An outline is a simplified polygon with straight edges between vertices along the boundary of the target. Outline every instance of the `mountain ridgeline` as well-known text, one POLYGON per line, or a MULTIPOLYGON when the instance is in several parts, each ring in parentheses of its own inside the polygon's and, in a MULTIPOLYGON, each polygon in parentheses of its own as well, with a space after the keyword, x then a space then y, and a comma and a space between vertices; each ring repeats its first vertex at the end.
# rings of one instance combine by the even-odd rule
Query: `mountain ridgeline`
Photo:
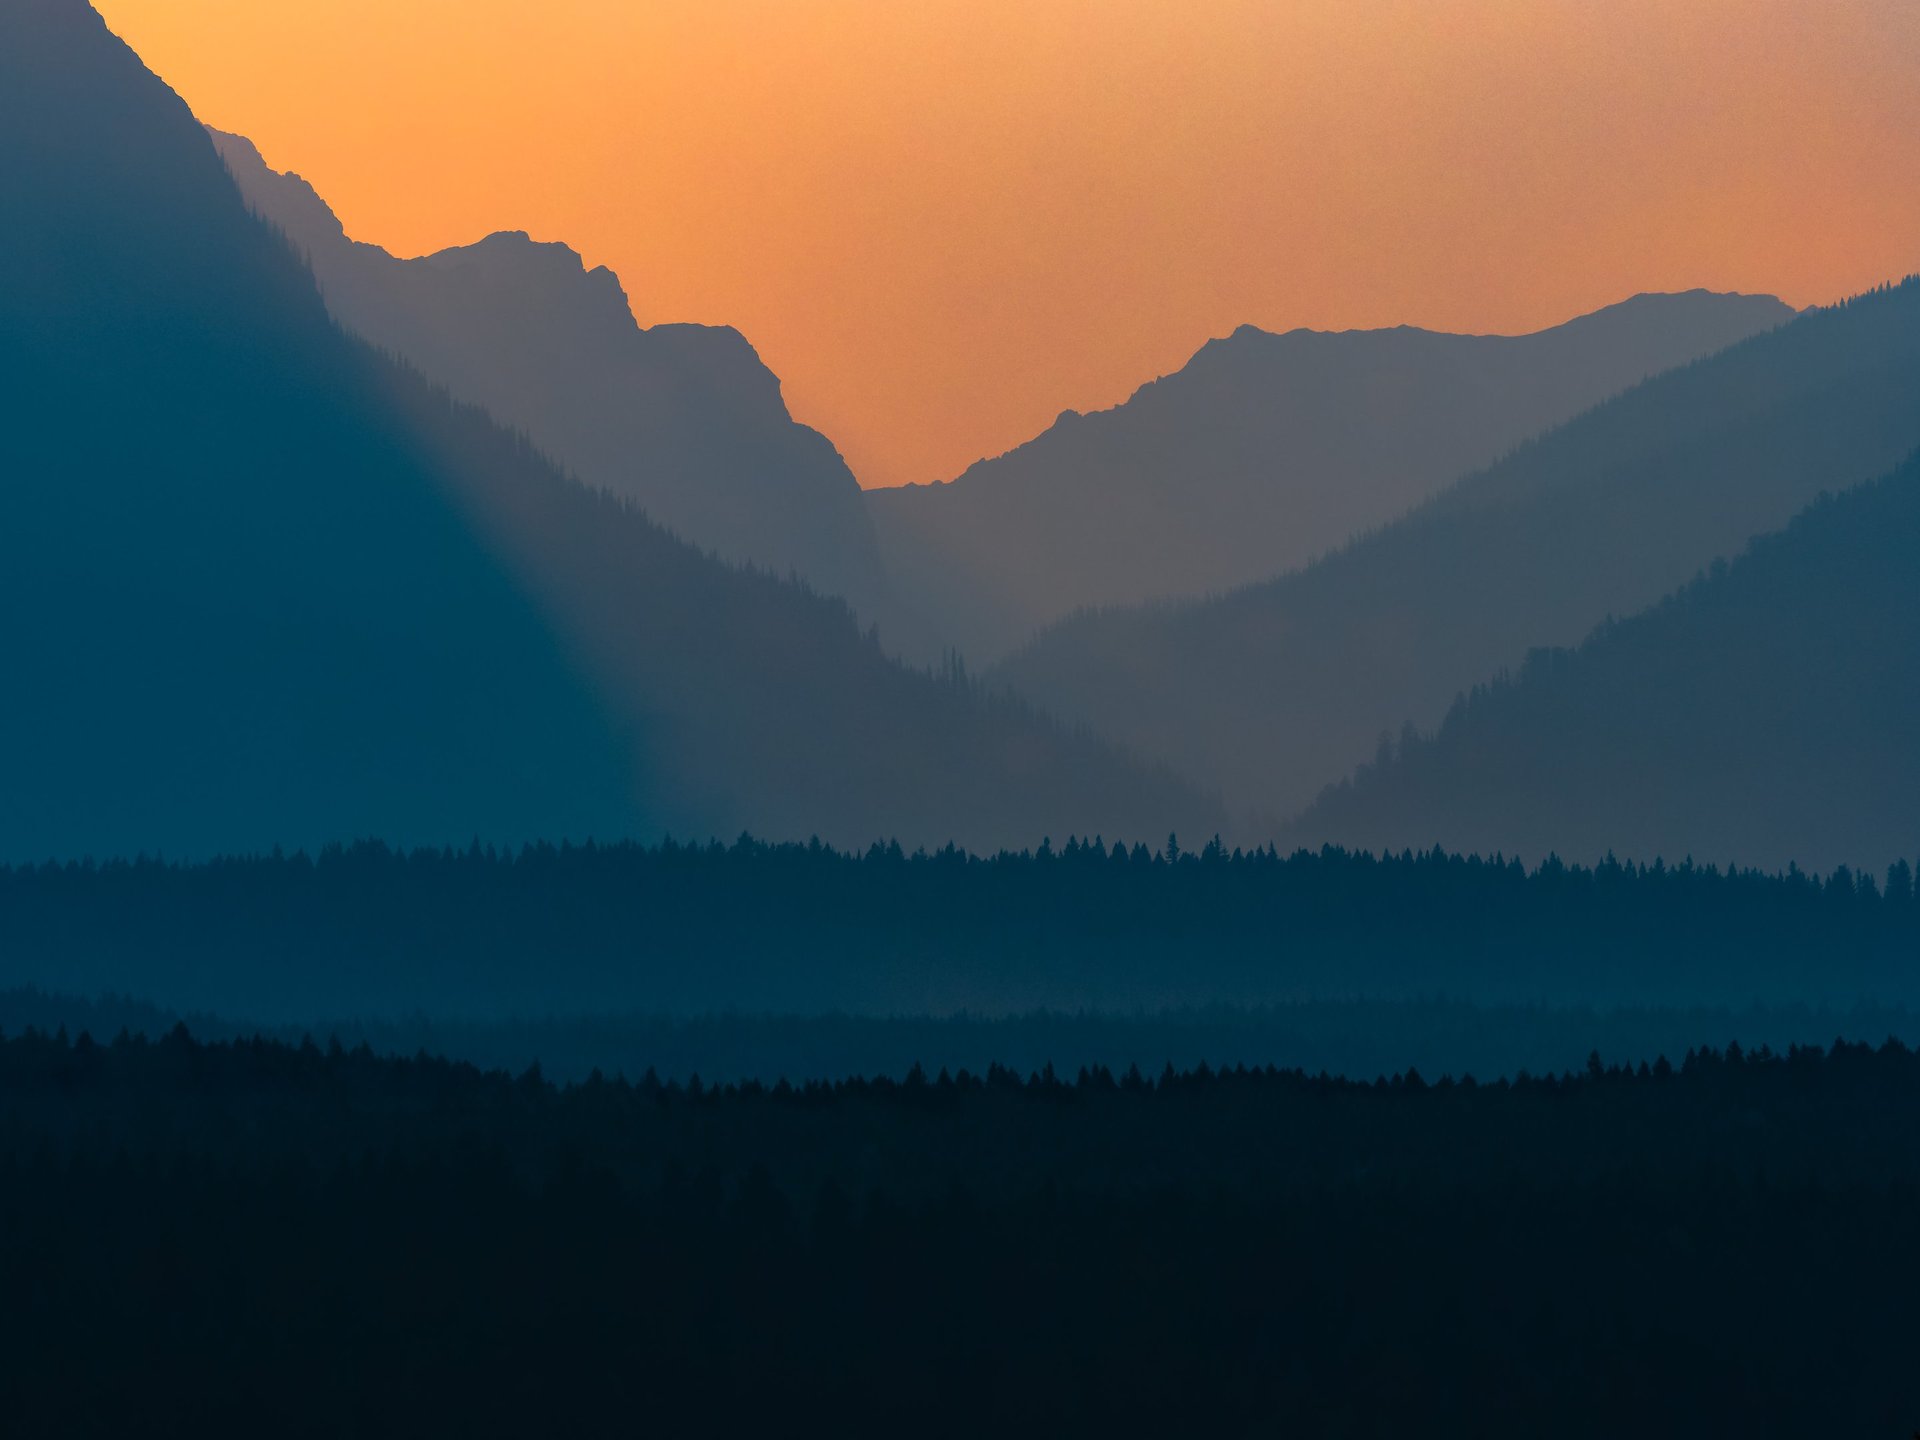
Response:
POLYGON ((353 241, 310 187, 200 123, 83 0, 0 0, 0 1417, 8 1435, 706 1435, 1514 1437, 1905 1435, 1919 1419, 1920 1146, 1920 279, 1795 317, 1764 297, 1647 295, 1534 337, 1236 332, 1110 413, 1078 418, 943 488, 868 498, 735 331, 638 324, 614 275, 518 233, 411 261, 353 241))
POLYGON ((1538 333, 1513 337, 1445 334, 1408 327, 1372 331, 1267 333, 1249 325, 1204 346, 1180 371, 1142 386, 1124 405, 1096 414, 1065 413, 1045 434, 945 484, 869 492, 868 499, 898 581, 969 657, 983 663, 1004 655, 1043 625, 1081 608, 1217 593, 1294 569, 1401 515, 1452 481, 1637 382, 1788 321, 1794 312, 1773 298, 1698 292, 1640 296, 1538 333))
POLYGON ((1191 791, 966 683, 890 665, 841 603, 767 576, 734 570, 672 538, 623 501, 565 478, 523 441, 337 328, 294 250, 248 209, 202 127, 81 0, 15 0, 0 11, 0 179, 11 217, 0 236, 0 375, 10 407, 0 446, 0 656, 17 702, 0 707, 0 856, 233 851, 377 834, 409 843, 695 831, 1000 844, 1078 825, 1157 831, 1182 810, 1207 826, 1214 808, 1191 791))
MULTIPOLYGON (((1256 834, 1269 835, 1377 752, 1381 736, 1436 727, 1456 697, 1543 647, 1574 645, 1608 617, 1642 611, 1757 536, 1780 528, 1824 491, 1839 491, 1891 472, 1920 444, 1920 283, 1909 281, 1824 309, 1642 384, 1452 486, 1408 516, 1295 573, 1206 602, 1089 612, 1052 629, 990 674, 1061 715, 1080 718, 1244 802, 1256 834)), ((1643 796, 1682 778, 1648 771, 1637 778, 1643 796)), ((1791 775, 1754 773, 1751 783, 1793 785, 1791 775)), ((1781 685, 1798 657, 1783 649, 1781 685)), ((1837 796, 1828 835, 1845 822, 1837 796)), ((1888 664, 1912 664, 1910 654, 1889 654, 1888 664)))
POLYGON ((326 202, 300 176, 272 171, 249 140, 214 130, 212 138, 251 209, 283 231, 310 263, 330 312, 345 328, 409 363, 461 400, 481 406, 587 483, 634 502, 674 534, 724 557, 785 575, 795 571, 817 588, 870 610, 884 588, 879 555, 855 478, 826 437, 791 420, 775 377, 737 330, 679 323, 640 328, 618 278, 604 266, 588 271, 576 251, 513 231, 409 261, 351 239, 326 202))
POLYGON ((1920 464, 1918 457, 1887 478, 1818 502, 1781 532, 1759 538, 1731 567, 1721 563, 1653 610, 1602 628, 1577 649, 1536 651, 1515 674, 1478 688, 1457 704, 1433 737, 1410 737, 1352 780, 1328 792, 1296 827, 1301 835, 1393 846, 1428 843, 1528 855, 1687 854, 1752 864, 1876 862, 1908 850, 1920 833, 1920 464))

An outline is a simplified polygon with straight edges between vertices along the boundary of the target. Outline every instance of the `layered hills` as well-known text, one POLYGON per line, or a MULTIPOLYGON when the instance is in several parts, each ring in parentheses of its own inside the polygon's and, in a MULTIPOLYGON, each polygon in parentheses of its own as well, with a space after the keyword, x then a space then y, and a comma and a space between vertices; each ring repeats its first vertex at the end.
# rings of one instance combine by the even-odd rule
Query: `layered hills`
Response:
POLYGON ((1145 834, 1209 824, 1215 811, 1192 791, 1012 703, 988 701, 956 673, 938 677, 892 665, 838 599, 720 562, 661 530, 632 504, 564 476, 527 442, 337 327, 297 251, 249 209, 202 127, 81 0, 16 0, 0 11, 0 189, 10 201, 0 240, 0 378, 10 405, 0 436, 0 658, 10 689, 0 720, 0 855, 204 853, 375 835, 400 843, 693 831, 996 846, 1074 829, 1145 834))
POLYGON ((1759 538, 1731 566, 1721 562, 1650 611, 1602 627, 1577 648, 1536 651, 1517 671, 1471 691, 1431 736, 1410 736, 1350 781, 1330 790, 1298 824, 1299 835, 1390 847, 1439 843, 1536 857, 1663 856, 1774 866, 1864 864, 1870 873, 1913 848, 1920 819, 1920 469, 1917 458, 1887 478, 1817 502, 1780 532, 1759 538))
POLYGON ((1076 616, 1045 633, 992 673, 1062 716, 1083 719, 1237 799, 1257 833, 1268 834, 1377 752, 1382 736, 1435 728, 1457 696, 1522 662, 1533 648, 1575 645, 1605 619, 1641 611, 1762 533, 1779 529, 1817 497, 1887 474, 1920 443, 1920 283, 1909 282, 1828 307, 1643 383, 1452 485, 1411 513, 1286 576, 1201 602, 1113 608, 1076 616))

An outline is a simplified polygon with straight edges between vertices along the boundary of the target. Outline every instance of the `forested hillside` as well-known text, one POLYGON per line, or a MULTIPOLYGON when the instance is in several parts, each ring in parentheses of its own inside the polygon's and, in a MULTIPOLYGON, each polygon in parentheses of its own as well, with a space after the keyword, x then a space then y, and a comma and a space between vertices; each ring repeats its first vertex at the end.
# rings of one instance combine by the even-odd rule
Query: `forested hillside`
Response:
POLYGON ((1577 649, 1535 652, 1516 673, 1476 689, 1455 706, 1433 737, 1415 737, 1322 798, 1295 829, 1303 837, 1390 846, 1421 842, 1529 855, 1690 855, 1769 865, 1877 864, 1914 847, 1920 827, 1920 482, 1920 458, 1888 478, 1819 502, 1779 533, 1760 538, 1731 567, 1719 564, 1655 609, 1602 628, 1577 649))
POLYGON ((1633 389, 1456 485, 1416 512, 1301 572, 1200 604, 1111 610, 1066 621, 992 673, 1062 716, 1080 718, 1244 802, 1261 839, 1376 752, 1381 735, 1436 726, 1456 697, 1543 646, 1576 644, 1607 616, 1632 614, 1656 602, 1717 558, 1736 555, 1752 537, 1779 528, 1817 496, 1886 474, 1920 444, 1920 283, 1908 282, 1817 312, 1633 389))

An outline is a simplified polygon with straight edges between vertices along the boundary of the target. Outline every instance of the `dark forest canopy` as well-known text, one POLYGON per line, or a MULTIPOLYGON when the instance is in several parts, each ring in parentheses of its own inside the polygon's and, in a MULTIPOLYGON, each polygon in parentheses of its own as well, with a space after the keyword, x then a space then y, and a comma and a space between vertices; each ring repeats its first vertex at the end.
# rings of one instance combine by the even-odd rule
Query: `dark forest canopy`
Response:
POLYGON ((1411 1074, 1365 1085, 1270 1069, 1146 1074, 939 1075, 799 1087, 580 1083, 303 1045, 204 1045, 182 1031, 156 1043, 33 1034, 0 1041, 0 1381, 17 1433, 229 1432, 270 1416, 276 1434, 660 1433, 1239 1434, 1522 1436, 1904 1434, 1914 1421, 1920 1183, 1920 1057, 1899 1044, 1696 1052, 1657 1064, 1489 1084, 1411 1074))
POLYGON ((368 1047, 252 1038, 202 1042, 183 1023, 161 1038, 29 1030, 0 1037, 0 1156, 19 1158, 22 1132, 69 1155, 196 1157, 239 1166, 331 1165, 389 1151, 433 1156, 454 1138, 496 1145, 523 1178, 545 1184, 558 1166, 605 1168, 624 1186, 652 1186, 706 1167, 733 1182, 762 1167, 779 1188, 801 1200, 829 1181, 851 1193, 940 1194, 955 1179, 984 1195, 1004 1196, 1050 1180, 1094 1190, 1153 1191, 1180 1173, 1191 1183, 1278 1192, 1336 1184, 1358 1165, 1380 1182, 1471 1183, 1523 1156, 1540 1178, 1760 1164, 1778 1175, 1920 1177, 1920 1150, 1902 1144, 1877 1155, 1876 1137, 1920 1113, 1920 1054, 1898 1040, 1754 1049, 1704 1045, 1624 1066, 1593 1052, 1576 1071, 1488 1079, 1404 1071, 1369 1081, 1269 1066, 1020 1072, 1006 1067, 795 1083, 606 1077, 557 1084, 536 1065, 518 1074, 430 1056, 379 1056, 368 1047), (1739 1130, 1712 1132, 1721 1115, 1754 1111, 1780 1131, 1768 1146, 1739 1130), (1852 1108, 1851 1120, 1813 1127, 1811 1112, 1852 1108), (1852 1107, 1861 1094, 1879 1094, 1882 1104, 1852 1107))
POLYGON ((1780 1050, 1833 1039, 1920 1041, 1920 1010, 1868 1001, 1846 1006, 1487 1005, 1446 998, 1301 1000, 1269 1005, 1116 1010, 1038 1010, 1002 1015, 744 1013, 736 1009, 692 1014, 612 1010, 454 1021, 422 1014, 375 1017, 312 1016, 272 1024, 198 1011, 183 1014, 130 996, 61 994, 30 986, 0 990, 0 1030, 165 1036, 181 1023, 203 1041, 264 1037, 296 1045, 309 1036, 387 1055, 429 1054, 518 1073, 534 1064, 556 1081, 583 1080, 592 1073, 726 1082, 904 1077, 917 1065, 929 1073, 1003 1065, 1027 1075, 1053 1065, 1064 1074, 1103 1066, 1112 1071, 1273 1064, 1366 1079, 1414 1068, 1428 1075, 1471 1073, 1483 1078, 1578 1069, 1593 1050, 1628 1063, 1681 1053, 1705 1039, 1780 1050))
POLYGON ((1910 1002, 1920 994, 1920 908, 1906 861, 1885 875, 1768 873, 1696 863, 1539 864, 1430 851, 1379 856, 1330 848, 1292 853, 1081 841, 986 856, 875 845, 863 853, 742 838, 734 843, 397 850, 378 844, 198 864, 137 861, 0 868, 0 984, 139 995, 165 1005, 264 1020, 423 1012, 445 1020, 625 1011, 934 1014, 1265 1003, 1305 997, 1449 996, 1473 1000, 1652 1005, 1910 1002))

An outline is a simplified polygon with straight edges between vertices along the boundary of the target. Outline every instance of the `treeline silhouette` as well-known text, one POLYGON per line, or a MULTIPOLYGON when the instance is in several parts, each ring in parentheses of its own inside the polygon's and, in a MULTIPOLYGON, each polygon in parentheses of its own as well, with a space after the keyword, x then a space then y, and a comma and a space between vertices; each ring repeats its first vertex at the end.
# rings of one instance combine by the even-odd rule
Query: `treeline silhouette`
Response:
POLYGON ((992 1062, 1026 1073, 1046 1067, 1110 1069, 1278 1064, 1341 1076, 1371 1078, 1411 1067, 1427 1074, 1470 1072, 1483 1078, 1576 1069, 1592 1050, 1629 1062, 1682 1052, 1705 1037, 1780 1050, 1834 1038, 1920 1041, 1920 1012, 1898 1005, 1609 1006, 1471 1003, 1443 998, 1302 1000, 1270 1005, 1185 1007, 1150 1010, 1040 1010, 1004 1015, 703 1012, 690 1014, 616 1009, 456 1020, 425 1014, 308 1018, 269 1024, 230 1015, 178 1011, 122 994, 76 995, 24 987, 0 990, 0 1029, 162 1037, 182 1023, 201 1040, 330 1038, 383 1055, 429 1054, 517 1073, 536 1063, 553 1080, 583 1080, 592 1072, 725 1082, 906 1076, 913 1067, 983 1070, 992 1062))
POLYGON ((1328 848, 1294 853, 1079 841, 981 857, 949 847, 931 854, 876 844, 863 853, 742 838, 734 843, 397 850, 378 844, 188 865, 150 860, 0 868, 0 982, 88 994, 111 992, 258 1021, 420 1013, 448 1019, 640 1011, 913 1014, 1268 1003, 1304 997, 1445 995, 1467 1000, 1651 1005, 1912 1002, 1920 987, 1920 907, 1907 861, 1878 878, 1841 868, 1827 876, 1613 861, 1590 867, 1411 851, 1385 857, 1328 848))
POLYGON ((1369 1085, 1273 1069, 1019 1075, 1007 1070, 832 1084, 716 1087, 591 1079, 580 1085, 311 1044, 200 1044, 182 1029, 158 1042, 28 1034, 0 1042, 0 1373, 14 1433, 203 1432, 265 1425, 282 1434, 751 1433, 1175 1433, 1516 1436, 1905 1434, 1915 1420, 1920 1178, 1920 1056, 1895 1042, 1762 1052, 1698 1050, 1661 1063, 1493 1083, 1405 1074, 1369 1085))

